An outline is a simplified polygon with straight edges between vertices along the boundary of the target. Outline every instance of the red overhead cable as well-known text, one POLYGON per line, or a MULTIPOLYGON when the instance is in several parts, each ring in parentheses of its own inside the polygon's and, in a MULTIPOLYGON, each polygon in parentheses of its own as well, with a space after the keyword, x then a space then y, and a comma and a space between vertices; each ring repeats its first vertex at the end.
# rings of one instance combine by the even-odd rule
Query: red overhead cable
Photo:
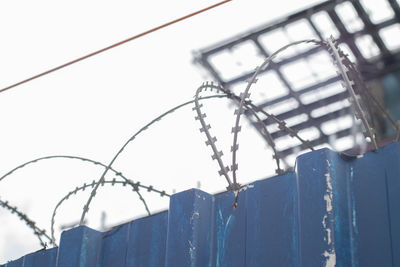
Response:
POLYGON ((76 59, 41 73, 26 79, 19 82, 6 87, 0 90, 0 93, 28 82, 58 70, 66 67, 93 56, 128 42, 153 32, 168 26, 196 15, 211 9, 231 1, 233 0, 226 0, 210 6, 187 15, 164 24, 129 38, 96 51, 76 59))

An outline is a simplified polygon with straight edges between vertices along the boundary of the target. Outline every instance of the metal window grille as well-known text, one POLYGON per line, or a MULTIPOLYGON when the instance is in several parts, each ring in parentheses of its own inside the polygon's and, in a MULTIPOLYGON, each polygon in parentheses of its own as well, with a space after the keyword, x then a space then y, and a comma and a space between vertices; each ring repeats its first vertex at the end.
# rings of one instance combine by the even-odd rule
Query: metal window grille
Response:
MULTIPOLYGON (((400 35, 400 12, 399 3, 395 0, 370 1, 366 0, 353 0, 351 1, 328 1, 299 12, 275 23, 252 30, 238 38, 234 38, 197 52, 194 61, 204 67, 222 86, 233 91, 245 89, 245 81, 254 74, 254 67, 280 47, 294 41, 306 39, 326 39, 331 35, 338 40, 340 46, 356 64, 366 83, 376 80, 380 80, 384 75, 400 70, 400 38, 392 38, 400 35), (380 9, 372 8, 379 4, 380 9)), ((329 144, 337 150, 343 151, 355 146, 361 146, 361 132, 358 125, 354 122, 347 92, 342 89, 339 78, 328 54, 323 48, 311 46, 293 48, 274 60, 259 78, 258 84, 252 96, 253 101, 282 120, 286 121, 288 125, 310 140, 311 144, 317 147, 329 144)), ((272 121, 264 120, 276 141, 280 156, 294 158, 297 153, 306 148, 290 138, 287 133, 274 126, 272 121)), ((261 131, 259 124, 253 123, 256 128, 261 131)), ((251 121, 251 114, 246 114, 251 121)))

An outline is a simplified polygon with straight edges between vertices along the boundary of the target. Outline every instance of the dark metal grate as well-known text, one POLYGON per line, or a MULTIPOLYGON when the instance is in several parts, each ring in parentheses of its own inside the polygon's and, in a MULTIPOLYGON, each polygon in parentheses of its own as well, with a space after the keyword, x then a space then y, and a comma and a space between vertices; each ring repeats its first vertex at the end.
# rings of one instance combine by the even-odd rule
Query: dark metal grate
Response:
MULTIPOLYGON (((254 67, 280 47, 294 41, 305 39, 326 39, 331 35, 337 39, 341 47, 357 65, 365 81, 380 79, 386 74, 400 69, 400 41, 396 41, 392 36, 400 36, 400 11, 399 4, 396 0, 363 1, 354 0, 352 1, 328 1, 299 12, 275 23, 254 30, 235 38, 198 52, 194 61, 200 64, 223 86, 233 91, 244 88, 245 81, 254 74, 254 67), (371 8, 371 4, 380 6, 380 12, 371 8)), ((341 88, 340 79, 331 63, 329 53, 317 46, 304 46, 290 51, 274 60, 260 77, 257 88, 252 96, 252 100, 271 113, 284 120, 294 129, 305 135, 314 147, 329 144, 338 150, 344 150, 356 145, 360 132, 352 117, 352 110, 348 101, 348 93, 341 88), (352 142, 342 142, 346 139, 352 142)), ((289 139, 287 133, 275 127, 266 119, 265 121, 277 143, 281 155, 285 157, 296 154, 304 149, 301 144, 289 139)), ((260 131, 259 124, 253 124, 260 131)), ((246 115, 251 121, 251 114, 246 115)))

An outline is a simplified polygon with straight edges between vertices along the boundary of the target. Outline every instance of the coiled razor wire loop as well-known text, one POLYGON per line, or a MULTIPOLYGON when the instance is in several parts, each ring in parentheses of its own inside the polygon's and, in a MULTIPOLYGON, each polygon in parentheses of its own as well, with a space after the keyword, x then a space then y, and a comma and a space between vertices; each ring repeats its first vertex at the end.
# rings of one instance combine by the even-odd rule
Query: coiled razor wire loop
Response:
MULTIPOLYGON (((358 91, 368 102, 376 106, 378 109, 390 123, 393 129, 397 134, 395 141, 400 141, 400 128, 399 126, 390 115, 387 110, 383 107, 371 93, 365 83, 355 65, 342 50, 338 49, 338 55, 342 58, 341 63, 345 65, 352 74, 352 76, 360 87, 358 91)), ((324 44, 328 50, 330 48, 329 44, 325 42, 324 44)))
MULTIPOLYGON (((290 128, 286 126, 285 122, 281 121, 273 115, 266 112, 256 105, 252 104, 250 100, 245 100, 243 104, 246 110, 250 111, 255 117, 257 121, 263 128, 268 142, 272 148, 274 153, 273 157, 276 161, 277 165, 277 169, 276 171, 279 175, 285 171, 280 168, 279 160, 286 164, 282 158, 281 160, 279 154, 276 149, 275 144, 265 125, 257 114, 257 112, 263 113, 266 117, 271 119, 278 124, 280 129, 289 133, 289 135, 296 138, 304 145, 308 148, 312 150, 313 149, 309 142, 305 140, 298 136, 297 132, 290 128)), ((195 101, 195 107, 192 109, 195 110, 197 114, 196 119, 200 121, 202 126, 200 130, 201 132, 205 132, 207 138, 206 145, 208 145, 216 142, 216 138, 211 136, 209 130, 211 126, 205 122, 204 118, 206 117, 206 114, 201 112, 202 105, 195 101)), ((212 92, 214 88, 218 92, 220 91, 224 93, 231 99, 236 102, 239 102, 241 98, 240 97, 225 89, 221 86, 215 85, 211 82, 212 83, 205 82, 197 89, 195 99, 199 93, 208 89, 212 92)), ((232 182, 230 183, 228 182, 232 180, 227 179, 228 183, 227 191, 234 191, 236 195, 234 206, 235 206, 237 199, 238 193, 243 187, 239 184, 234 186, 232 182)), ((220 157, 220 165, 221 169, 218 174, 224 174, 221 170, 225 169, 229 169, 229 167, 222 168, 221 166, 225 166, 222 161, 221 157, 223 153, 217 150, 215 145, 215 150, 212 146, 214 155, 213 153, 212 159, 216 159, 216 157, 220 157)), ((228 178, 229 176, 226 171, 228 178)))
POLYGON ((328 50, 333 58, 342 77, 343 81, 343 87, 349 92, 350 96, 349 100, 354 108, 355 113, 355 117, 361 121, 363 125, 365 130, 364 135, 365 137, 369 137, 374 149, 378 149, 378 147, 374 130, 369 124, 367 117, 360 105, 359 96, 355 92, 353 87, 355 84, 355 82, 350 80, 348 73, 350 70, 343 64, 343 60, 345 60, 344 53, 340 49, 335 39, 332 37, 328 39, 327 43, 329 47, 328 50))
MULTIPOLYGON (((156 122, 159 121, 166 116, 183 107, 195 102, 195 100, 191 100, 176 106, 175 107, 160 115, 151 121, 143 127, 130 138, 121 148, 115 155, 112 160, 106 168, 101 177, 97 182, 90 195, 87 202, 84 206, 80 221, 80 225, 82 225, 84 221, 85 216, 88 211, 91 201, 96 193, 97 189, 104 179, 105 175, 111 167, 114 162, 122 152, 128 144, 134 140, 138 135, 147 129, 156 122)), ((230 98, 234 97, 234 98, 238 99, 238 97, 229 92, 222 90, 228 94, 223 95, 214 95, 202 97, 197 98, 200 100, 204 100, 216 98, 222 98, 226 97, 230 98)), ((304 140, 299 137, 293 130, 289 128, 284 125, 281 126, 285 129, 289 131, 289 133, 293 133, 303 144, 304 140)), ((276 117, 265 112, 261 111, 265 115, 272 118, 276 121, 280 122, 276 117)), ((251 104, 251 108, 255 108, 260 109, 256 106, 251 104)), ((214 87, 217 89, 218 87, 214 87)), ((246 107, 248 106, 246 103, 246 107)))
POLYGON ((45 237, 49 242, 55 246, 56 246, 55 242, 47 235, 45 230, 43 230, 36 226, 36 223, 30 219, 27 215, 18 210, 17 207, 12 207, 9 203, 8 201, 2 201, 0 198, 0 206, 8 210, 13 214, 16 214, 19 218, 21 220, 25 222, 27 226, 33 230, 35 236, 37 237, 39 241, 41 246, 46 247, 47 247, 47 244, 43 241, 42 237, 45 237))
MULTIPOLYGON (((250 97, 250 92, 251 85, 257 82, 257 77, 261 71, 265 70, 273 59, 280 53, 292 46, 304 43, 310 43, 319 44, 319 42, 315 40, 300 40, 302 41, 297 41, 284 46, 276 51, 267 58, 264 61, 260 66, 256 68, 254 74, 247 82, 248 83, 244 92, 240 94, 240 101, 238 109, 235 110, 234 115, 236 115, 235 125, 232 129, 233 137, 233 144, 231 148, 232 154, 232 163, 231 167, 233 179, 233 184, 237 184, 236 171, 238 168, 238 164, 236 161, 236 154, 239 147, 238 144, 238 134, 241 130, 240 121, 241 116, 244 112, 244 106, 245 100, 250 97)), ((280 171, 279 164, 278 166, 278 171, 280 171)), ((237 188, 233 189, 237 191, 237 188)))
MULTIPOLYGON (((64 155, 54 155, 50 156, 46 156, 34 159, 26 162, 14 168, 2 176, 0 178, 0 182, 8 176, 12 174, 17 170, 26 167, 31 164, 46 160, 53 159, 61 158, 62 159, 68 159, 79 160, 101 166, 105 168, 108 166, 104 164, 104 163, 87 158, 78 156, 64 155)), ((147 186, 139 183, 133 183, 133 181, 129 179, 120 172, 111 167, 108 169, 110 170, 117 176, 119 176, 129 184, 131 185, 133 184, 137 185, 142 188, 148 190, 155 192, 161 195, 162 196, 166 196, 168 197, 171 196, 164 191, 161 191, 157 189, 152 186, 147 186)))
MULTIPOLYGON (((106 174, 111 167, 112 165, 119 156, 123 151, 128 144, 135 139, 138 135, 144 131, 150 126, 156 122, 161 120, 162 118, 187 105, 192 104, 195 100, 191 100, 177 106, 160 115, 151 121, 134 134, 131 138, 129 138, 126 142, 114 156, 113 158, 107 166, 100 178, 97 182, 90 195, 86 203, 83 208, 83 210, 80 221, 80 225, 84 224, 84 220, 85 216, 89 209, 90 204, 93 198, 96 194, 97 190, 99 186, 102 182, 103 181, 106 174)), ((226 95, 216 95, 212 96, 204 97, 203 99, 219 98, 226 97, 226 95)))
MULTIPOLYGON (((30 161, 24 163, 16 167, 0 177, 0 181, 1 181, 16 171, 16 170, 21 169, 31 164, 46 160, 59 158, 64 159, 69 159, 78 160, 91 163, 95 165, 99 165, 105 168, 108 166, 98 161, 87 158, 75 156, 65 155, 54 155, 52 156, 47 156, 34 159, 30 161)), ((127 178, 120 172, 112 168, 109 169, 117 176, 119 176, 124 180, 130 185, 135 188, 136 187, 140 187, 145 189, 160 194, 160 196, 171 196, 164 191, 160 191, 152 186, 148 186, 140 184, 139 182, 135 183, 131 180, 127 178)), ((149 215, 150 215, 147 204, 138 191, 139 190, 135 190, 139 198, 142 202, 149 215)))
MULTIPOLYGON (((79 187, 77 187, 72 191, 68 192, 68 194, 66 195, 58 202, 53 211, 51 221, 51 238, 54 245, 56 242, 54 232, 55 218, 57 210, 61 205, 64 201, 68 200, 70 196, 74 195, 81 191, 85 191, 85 189, 90 187, 94 187, 96 183, 97 182, 93 180, 93 182, 89 184, 85 184, 79 187)), ((105 180, 101 183, 101 186, 104 186, 106 184, 113 186, 117 184, 120 185, 125 186, 128 184, 132 186, 133 188, 132 190, 136 193, 137 193, 139 197, 143 203, 146 203, 143 198, 139 191, 139 188, 142 187, 139 182, 134 184, 131 180, 119 181, 114 178, 114 179, 109 181, 105 180)), ((146 212, 150 215, 151 215, 147 205, 145 205, 146 212)), ((152 189, 151 185, 150 187, 146 187, 150 193, 152 189)), ((165 195, 169 197, 163 190, 164 194, 164 196, 165 195)))

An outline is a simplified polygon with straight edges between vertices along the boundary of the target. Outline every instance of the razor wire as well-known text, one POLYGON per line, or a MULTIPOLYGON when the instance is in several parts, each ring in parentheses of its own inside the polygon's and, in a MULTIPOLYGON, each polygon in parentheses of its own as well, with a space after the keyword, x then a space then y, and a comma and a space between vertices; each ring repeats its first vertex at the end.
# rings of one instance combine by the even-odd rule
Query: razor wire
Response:
MULTIPOLYGON (((139 192, 139 188, 143 188, 149 192, 154 192, 160 194, 161 197, 164 196, 170 197, 170 195, 163 191, 157 189, 152 186, 148 186, 144 185, 139 182, 134 182, 126 177, 120 172, 112 168, 109 169, 117 176, 121 177, 125 181, 115 181, 117 180, 109 181, 105 181, 105 183, 128 185, 132 186, 134 191, 138 196, 145 208, 148 215, 151 215, 147 204, 145 200, 139 192)), ((79 160, 84 162, 88 162, 106 168, 107 166, 101 162, 97 161, 87 158, 75 156, 65 155, 55 155, 51 156, 47 156, 34 159, 30 161, 24 163, 14 168, 2 176, 0 177, 0 181, 4 179, 12 174, 19 169, 21 169, 30 165, 41 161, 60 158, 63 159, 70 159, 79 160)), ((51 225, 51 236, 52 244, 55 245, 54 230, 54 218, 56 210, 61 204, 64 201, 69 198, 70 194, 76 194, 77 191, 82 190, 88 187, 93 187, 94 183, 86 185, 77 188, 59 202, 54 210, 51 225)))
MULTIPOLYGON (((183 107, 193 103, 194 101, 195 100, 191 100, 176 106, 173 108, 163 113, 151 121, 141 128, 124 143, 124 144, 114 156, 113 158, 107 166, 100 178, 97 182, 90 195, 86 203, 83 208, 83 211, 81 215, 80 224, 81 225, 83 224, 85 216, 88 211, 91 202, 96 193, 99 186, 102 181, 103 181, 106 174, 111 167, 112 165, 119 156, 124 150, 127 145, 131 142, 141 133, 146 130, 150 126, 159 121, 166 116, 183 107)), ((215 95, 213 96, 204 97, 201 99, 206 99, 219 98, 228 97, 225 95, 215 95)))
MULTIPOLYGON (((336 42, 332 37, 326 41, 311 40, 303 40, 291 43, 279 49, 266 59, 255 71, 251 78, 246 81, 247 85, 244 91, 238 97, 220 87, 216 87, 212 84, 207 83, 197 89, 195 99, 196 97, 195 107, 193 108, 197 113, 196 120, 200 120, 202 127, 200 131, 205 133, 207 138, 206 145, 211 145, 213 152, 212 159, 217 160, 220 167, 219 175, 224 175, 228 182, 228 191, 234 191, 236 194, 234 206, 235 206, 241 186, 237 181, 236 174, 238 167, 236 154, 239 147, 238 142, 238 134, 241 130, 240 119, 245 107, 249 110, 256 119, 261 120, 255 112, 260 112, 277 123, 279 129, 288 132, 291 137, 297 137, 303 145, 312 150, 314 150, 310 142, 301 138, 296 131, 286 126, 285 121, 280 120, 276 117, 251 103, 249 91, 252 85, 257 82, 257 77, 260 72, 265 70, 271 61, 281 52, 292 46, 304 43, 310 43, 327 48, 329 53, 331 54, 338 69, 338 73, 341 77, 343 81, 342 85, 348 91, 350 96, 349 100, 354 108, 355 113, 355 117, 361 121, 365 129, 364 136, 370 139, 374 149, 378 149, 375 131, 370 125, 367 116, 363 110, 360 102, 360 98, 355 91, 355 80, 365 89, 363 93, 372 101, 390 122, 397 133, 396 139, 400 139, 400 128, 387 112, 370 93, 367 89, 355 66, 339 48, 336 42), (206 91, 207 87, 217 89, 229 95, 239 103, 239 107, 235 111, 236 118, 234 126, 232 129, 233 137, 233 143, 231 147, 232 157, 232 165, 229 167, 232 172, 232 182, 228 176, 229 166, 225 166, 222 161, 221 156, 223 155, 222 151, 218 151, 215 145, 216 137, 211 137, 209 130, 211 126, 205 122, 206 113, 201 113, 200 109, 202 106, 198 101, 198 96, 201 91, 206 91), (353 80, 350 79, 349 74, 352 74, 353 80)), ((263 128, 261 134, 265 135, 267 141, 275 153, 274 158, 276 157, 277 169, 276 171, 279 175, 282 171, 279 165, 278 154, 271 136, 267 130, 265 124, 261 123, 263 128)))
MULTIPOLYGON (((281 52, 292 46, 304 43, 312 43, 320 45, 320 42, 316 40, 301 40, 289 44, 277 50, 267 58, 264 61, 260 66, 256 68, 252 77, 247 81, 248 83, 244 92, 240 94, 239 107, 234 111, 234 115, 236 115, 235 125, 232 129, 233 137, 233 145, 231 146, 232 158, 232 163, 231 167, 232 175, 232 182, 228 176, 229 166, 224 166, 222 159, 223 152, 216 149, 215 142, 217 141, 216 137, 211 137, 209 130, 211 126, 205 123, 206 114, 201 112, 200 108, 202 107, 198 102, 198 94, 204 89, 206 90, 208 83, 205 84, 205 87, 199 87, 196 92, 195 99, 196 100, 194 109, 197 113, 195 119, 200 121, 202 127, 200 131, 205 133, 207 138, 206 145, 210 145, 213 151, 212 159, 217 160, 220 167, 219 175, 224 175, 228 183, 227 191, 233 191, 236 195, 234 205, 236 208, 238 196, 241 186, 237 181, 236 175, 236 171, 238 168, 238 164, 236 161, 236 153, 239 147, 238 140, 238 134, 241 130, 241 126, 239 125, 241 116, 244 112, 245 102, 249 100, 250 94, 249 92, 251 85, 257 82, 257 77, 260 71, 264 71, 272 60, 281 52)), ((262 123, 265 135, 275 154, 274 157, 276 159, 277 167, 276 172, 279 174, 284 172, 280 168, 279 161, 279 157, 275 148, 275 144, 272 139, 264 124, 262 123)), ((265 112, 264 114, 268 117, 274 117, 274 121, 278 124, 279 129, 287 131, 291 137, 298 136, 297 132, 287 127, 285 122, 278 119, 274 116, 265 112)), ((309 142, 299 137, 300 141, 312 150, 313 149, 309 142)), ((251 108, 253 115, 257 113, 251 108)), ((256 114, 255 118, 259 120, 259 118, 256 114)), ((261 111, 258 107, 256 111, 261 111)))
MULTIPOLYGON (((233 179, 233 183, 235 184, 237 183, 236 172, 238 166, 236 154, 238 149, 238 134, 241 130, 240 121, 241 116, 244 112, 244 104, 246 99, 249 99, 250 95, 249 90, 250 92, 251 85, 257 82, 257 76, 259 75, 260 71, 264 71, 268 66, 273 59, 280 53, 292 46, 304 43, 311 43, 318 44, 318 41, 314 40, 302 40, 294 42, 282 47, 273 53, 268 57, 264 61, 259 67, 256 67, 255 71, 251 78, 246 81, 247 85, 243 93, 240 94, 240 100, 239 107, 235 110, 234 115, 236 115, 235 125, 232 129, 233 137, 233 144, 231 148, 232 154, 232 163, 231 167, 233 179)), ((279 164, 278 169, 279 171, 279 164)))
MULTIPOLYGON (((177 106, 155 118, 143 127, 126 142, 115 155, 101 176, 96 185, 93 189, 85 205, 84 205, 80 220, 80 225, 83 224, 85 216, 89 209, 90 204, 96 193, 100 183, 103 181, 105 176, 109 169, 128 144, 139 134, 145 130, 151 125, 171 113, 180 108, 196 101, 196 100, 189 101, 177 106)), ((208 141, 212 147, 214 153, 213 158, 217 159, 221 169, 220 171, 220 175, 224 175, 228 182, 229 186, 228 185, 229 190, 233 190, 237 191, 240 187, 235 178, 231 182, 227 172, 229 171, 229 167, 223 166, 222 161, 219 159, 221 155, 222 151, 218 151, 214 145, 216 138, 214 137, 208 136, 208 141)), ((290 136, 298 138, 301 143, 305 144, 307 148, 313 149, 309 142, 299 137, 297 132, 287 127, 285 122, 281 121, 271 114, 265 112, 261 112, 265 115, 272 118, 279 126, 279 128, 288 132, 290 136)), ((312 40, 302 40, 290 44, 283 47, 270 56, 259 69, 266 67, 269 63, 277 54, 291 46, 303 43, 310 43, 312 42, 318 44, 318 41, 312 40)), ((234 136, 234 144, 231 149, 234 155, 233 158, 232 166, 234 166, 233 170, 234 176, 236 173, 236 151, 238 146, 237 143, 237 133, 240 129, 239 124, 234 126, 236 139, 234 136)), ((243 94, 240 98, 242 108, 243 110, 244 96, 247 94, 243 94)), ((215 95, 216 96, 203 97, 203 99, 218 97, 223 97, 225 96, 215 95)), ((207 129, 208 125, 204 123, 203 128, 207 136, 207 129)), ((204 115, 199 114, 199 119, 204 115)), ((237 115, 240 117, 241 110, 237 115)), ((254 81, 256 75, 252 77, 254 81)), ((261 108, 255 109, 261 111, 261 108)), ((259 70, 255 72, 258 74, 259 70)), ((236 124, 240 121, 238 119, 236 124)), ((198 96, 197 101, 200 99, 198 96)), ((253 104, 251 107, 254 108, 253 104)))
MULTIPOLYGON (((360 91, 362 97, 363 96, 370 101, 367 102, 371 103, 377 107, 377 108, 389 122, 396 133, 399 134, 400 130, 400 128, 396 123, 387 110, 383 108, 383 107, 376 98, 372 95, 367 86, 360 76, 360 74, 352 62, 348 63, 352 65, 347 66, 354 74, 354 76, 356 80, 359 84, 361 86, 362 90, 358 90, 360 91)), ((399 141, 398 137, 394 140, 399 141)))
MULTIPOLYGON (((261 108, 254 104, 249 100, 245 100, 243 106, 254 115, 257 121, 263 128, 267 139, 267 143, 270 145, 273 150, 274 155, 273 156, 277 164, 276 174, 281 174, 285 171, 280 168, 279 161, 286 162, 280 156, 276 148, 275 144, 264 123, 257 114, 258 111, 275 122, 281 130, 286 131, 289 135, 298 139, 303 145, 312 150, 313 148, 307 139, 306 141, 298 135, 298 133, 289 127, 287 127, 285 122, 280 120, 275 116, 265 111, 261 108)), ((207 116, 200 110, 202 106, 201 104, 197 103, 193 109, 197 114, 196 119, 200 120, 201 126, 200 132, 205 132, 207 139, 206 145, 216 142, 216 138, 211 136, 208 130, 212 127, 203 120, 207 116)), ((197 89, 196 94, 205 91, 209 88, 211 93, 213 90, 220 91, 226 94, 228 98, 238 103, 241 98, 219 85, 215 85, 211 82, 212 83, 205 82, 197 89)), ((240 184, 233 185, 233 183, 229 184, 229 181, 227 190, 237 192, 242 188, 240 184)), ((213 148, 213 153, 212 159, 221 154, 222 153, 215 148, 215 151, 213 148)), ((223 169, 221 166, 225 166, 220 158, 222 164, 220 164, 221 169, 218 173, 221 175, 223 169)), ((226 169, 230 167, 224 167, 226 169)))
MULTIPOLYGON (((54 233, 55 217, 58 209, 64 201, 68 200, 72 195, 76 195, 79 192, 83 192, 87 188, 91 187, 93 188, 97 182, 94 180, 89 184, 84 183, 81 187, 77 187, 73 190, 67 193, 56 205, 53 211, 51 219, 51 239, 52 239, 54 245, 56 241, 54 233)), ((114 178, 113 180, 107 181, 109 180, 104 180, 101 184, 102 187, 106 184, 113 186, 117 184, 121 185, 125 187, 128 184, 132 186, 133 188, 132 190, 136 193, 137 193, 141 201, 145 204, 145 208, 148 215, 150 216, 151 214, 148 207, 139 190, 140 187, 144 187, 138 182, 134 184, 131 180, 119 181, 114 178)), ((152 187, 150 186, 149 187, 145 187, 149 193, 152 191, 152 187)), ((163 191, 165 195, 169 197, 170 196, 163 191)))
MULTIPOLYGON (((246 110, 250 112, 256 119, 257 123, 262 127, 260 133, 266 140, 268 144, 271 148, 273 152, 273 154, 272 158, 275 160, 277 168, 274 172, 279 175, 284 173, 286 171, 283 169, 281 169, 280 164, 280 160, 285 166, 289 166, 288 165, 284 158, 280 156, 280 155, 276 148, 276 145, 271 134, 270 133, 267 128, 266 125, 257 114, 256 110, 253 105, 252 107, 251 105, 251 101, 247 99, 244 103, 246 110)), ((232 98, 236 103, 240 103, 239 99, 241 98, 235 95, 234 94, 232 98)), ((267 118, 268 117, 273 117, 273 115, 268 114, 267 118)), ((257 109, 259 109, 258 106, 257 109)))
MULTIPOLYGON (((55 155, 51 156, 47 156, 34 159, 24 163, 14 168, 2 176, 0 178, 0 182, 8 176, 12 174, 19 169, 26 167, 31 164, 46 160, 59 158, 63 159, 67 159, 80 160, 80 161, 92 163, 92 164, 101 166, 105 168, 108 167, 104 163, 87 158, 77 156, 63 155, 55 155)), ((161 191, 157 189, 150 185, 150 186, 143 185, 139 182, 135 183, 131 180, 126 177, 120 172, 112 168, 109 169, 116 175, 120 177, 128 183, 129 185, 134 186, 134 185, 145 189, 149 191, 157 193, 161 196, 171 196, 164 191, 161 191)), ((147 209, 147 204, 145 200, 141 197, 137 189, 136 191, 139 198, 142 202, 145 208, 147 209)))
POLYGON ((33 230, 34 234, 38 239, 42 247, 47 247, 47 243, 43 241, 42 236, 46 238, 49 242, 55 246, 57 246, 56 245, 51 238, 47 235, 45 230, 40 228, 36 226, 36 223, 32 220, 25 214, 23 212, 19 211, 17 207, 14 207, 10 205, 8 201, 2 201, 0 198, 0 206, 8 210, 13 214, 17 215, 21 221, 25 222, 26 225, 33 230))
POLYGON ((218 172, 220 176, 224 176, 228 183, 227 191, 230 191, 236 189, 237 184, 232 182, 230 178, 228 173, 229 171, 229 167, 224 165, 222 160, 223 152, 218 150, 215 143, 216 143, 217 139, 216 137, 212 137, 210 131, 211 125, 206 123, 204 119, 206 117, 206 113, 201 113, 201 108, 203 105, 199 103, 199 95, 203 90, 207 90, 208 86, 208 81, 204 86, 200 86, 196 91, 195 98, 195 106, 193 109, 197 114, 194 120, 199 120, 201 125, 200 132, 204 132, 207 138, 206 146, 210 146, 214 154, 212 156, 212 160, 217 160, 218 164, 220 168, 219 172, 218 172))
POLYGON ((238 142, 238 135, 241 130, 240 119, 245 110, 249 111, 260 124, 262 128, 261 134, 265 137, 268 145, 272 148, 277 167, 276 173, 281 174, 285 172, 280 165, 280 160, 284 163, 284 159, 280 157, 273 139, 266 126, 257 113, 261 113, 278 125, 279 129, 298 139, 305 147, 314 150, 310 142, 300 137, 296 131, 287 126, 285 121, 279 119, 251 102, 250 97, 250 90, 252 85, 257 82, 257 76, 266 69, 272 60, 281 52, 292 46, 304 43, 313 43, 327 48, 335 63, 343 80, 343 87, 348 91, 350 96, 349 100, 355 110, 355 117, 361 121, 365 130, 364 136, 369 138, 374 148, 378 149, 375 130, 371 126, 366 113, 363 109, 357 91, 356 84, 365 90, 359 91, 371 100, 390 122, 397 135, 396 140, 400 139, 400 128, 388 113, 372 95, 368 90, 355 65, 348 58, 338 46, 338 42, 331 37, 327 41, 303 40, 291 43, 279 49, 263 61, 261 65, 255 69, 254 73, 247 83, 245 90, 238 96, 218 85, 205 83, 196 90, 195 99, 176 106, 152 120, 129 138, 115 155, 108 165, 84 157, 59 155, 42 157, 23 163, 0 177, 0 182, 15 171, 33 163, 49 159, 59 158, 80 160, 105 167, 100 179, 89 184, 85 184, 71 191, 59 201, 54 209, 51 221, 51 238, 32 221, 15 207, 10 206, 7 201, 0 200, 0 206, 14 213, 30 227, 38 238, 42 246, 46 246, 41 237, 47 238, 52 245, 56 246, 54 234, 55 215, 61 204, 72 196, 88 188, 92 188, 89 198, 84 206, 79 224, 82 225, 89 210, 89 206, 99 187, 109 183, 113 186, 117 184, 125 186, 129 184, 138 195, 149 216, 150 212, 146 202, 140 193, 138 188, 143 188, 149 191, 158 193, 162 196, 171 196, 162 191, 155 189, 151 186, 145 186, 138 182, 134 183, 112 167, 113 164, 129 143, 149 127, 166 116, 183 107, 190 104, 195 104, 194 110, 197 115, 195 119, 200 121, 201 127, 199 132, 204 132, 207 138, 206 145, 211 147, 213 151, 212 159, 217 161, 220 168, 219 175, 224 176, 228 183, 227 190, 235 192, 235 201, 234 206, 236 207, 239 193, 244 187, 237 182, 236 172, 238 168, 237 158, 238 142), (236 117, 235 122, 232 128, 233 138, 233 143, 231 147, 232 157, 232 163, 230 167, 225 165, 222 160, 223 152, 218 150, 216 143, 217 139, 210 134, 211 125, 205 122, 206 114, 201 111, 202 105, 199 100, 226 97, 238 103, 238 108, 233 112, 236 117), (224 95, 215 95, 200 97, 200 93, 208 90, 206 89, 221 91, 224 95), (115 175, 120 177, 125 181, 117 181, 114 177, 112 181, 105 180, 105 176, 110 169, 115 175), (229 175, 229 171, 232 171, 232 181, 229 175))
POLYGON ((365 133, 364 131, 364 136, 369 138, 374 148, 374 149, 378 149, 378 144, 377 146, 375 131, 370 125, 368 121, 367 116, 363 110, 360 103, 360 96, 356 94, 354 89, 355 81, 352 81, 349 77, 350 69, 342 63, 346 59, 340 49, 336 40, 331 36, 326 42, 328 46, 328 51, 331 55, 336 65, 343 80, 342 86, 349 92, 350 96, 349 101, 354 108, 354 112, 356 119, 360 119, 364 127, 365 133))
MULTIPOLYGON (((240 185, 236 180, 236 172, 238 164, 236 162, 236 152, 238 149, 238 134, 241 128, 239 124, 240 120, 240 116, 244 113, 244 107, 252 112, 257 121, 261 121, 255 112, 260 112, 278 124, 278 128, 289 133, 290 136, 295 137, 306 147, 312 150, 314 150, 309 141, 301 138, 296 131, 286 126, 285 122, 272 115, 255 105, 248 99, 250 95, 249 92, 251 85, 257 81, 256 78, 260 71, 265 69, 272 60, 281 52, 291 46, 303 43, 313 43, 321 45, 323 42, 312 40, 302 40, 287 45, 279 49, 264 61, 262 65, 256 69, 255 73, 249 81, 244 93, 242 93, 239 97, 225 90, 221 87, 207 84, 197 92, 195 100, 189 101, 175 107, 159 116, 143 127, 130 138, 122 147, 107 166, 102 164, 105 170, 93 189, 87 202, 83 209, 80 224, 82 224, 85 215, 88 211, 91 200, 95 196, 97 189, 104 179, 105 175, 111 167, 116 159, 130 142, 134 140, 137 136, 151 125, 169 114, 182 107, 195 102, 199 120, 204 119, 205 115, 200 112, 201 105, 198 101, 203 99, 227 97, 239 102, 239 108, 235 110, 236 119, 235 126, 231 129, 234 136, 234 141, 231 148, 232 156, 232 162, 231 169, 233 173, 233 183, 230 179, 227 173, 229 172, 229 166, 225 167, 219 159, 222 155, 222 151, 218 151, 215 146, 216 138, 210 136, 208 129, 211 127, 205 123, 204 120, 201 121, 202 127, 201 131, 206 133, 208 139, 206 144, 212 146, 214 154, 212 158, 217 160, 221 168, 220 175, 224 175, 228 182, 228 190, 236 191, 240 189, 240 185), (199 97, 198 95, 202 90, 207 87, 219 89, 227 95, 217 95, 205 97, 199 97)), ((277 164, 277 169, 277 174, 284 173, 279 164, 279 156, 271 136, 262 122, 261 125, 268 143, 274 151, 274 157, 277 164)), ((341 75, 346 83, 350 83, 348 75, 341 75)), ((362 120, 368 122, 365 116, 362 120)), ((13 170, 4 176, 12 174, 13 170)), ((358 106, 362 113, 361 106, 358 106)), ((365 128, 372 130, 370 127, 365 128)), ((358 103, 357 99, 354 101, 358 103)), ((0 181, 5 177, 3 176, 0 181)), ((339 63, 338 65, 343 66, 339 63)), ((16 168, 21 168, 22 166, 16 168)))
MULTIPOLYGON (((126 146, 136 138, 139 134, 148 129, 150 126, 159 121, 166 116, 183 107, 195 102, 195 100, 191 100, 178 105, 163 113, 148 123, 137 131, 132 137, 128 139, 115 155, 105 170, 93 189, 86 203, 83 208, 83 210, 80 221, 80 225, 82 225, 84 221, 85 216, 89 209, 90 204, 94 196, 96 195, 97 189, 103 180, 106 174, 112 165, 119 156, 124 150, 126 146)), ((312 149, 312 146, 306 141, 297 135, 295 131, 288 127, 276 117, 264 111, 260 108, 250 102, 246 102, 246 107, 250 109, 258 110, 269 118, 271 118, 280 125, 281 128, 286 131, 291 135, 299 139, 301 143, 306 144, 306 146, 312 149)), ((199 97, 198 100, 204 100, 216 98, 230 98, 239 99, 239 97, 224 89, 213 85, 212 88, 218 89, 225 93, 224 95, 214 95, 202 97, 199 97)))
POLYGON ((377 108, 389 122, 391 125, 393 129, 397 134, 395 141, 400 141, 400 128, 399 126, 394 120, 389 113, 379 102, 371 93, 368 88, 361 76, 361 75, 356 66, 348 57, 340 48, 338 52, 341 57, 343 57, 342 63, 347 67, 352 74, 352 77, 354 77, 356 81, 361 88, 362 89, 358 90, 362 97, 363 96, 370 101, 367 102, 374 104, 377 108))

